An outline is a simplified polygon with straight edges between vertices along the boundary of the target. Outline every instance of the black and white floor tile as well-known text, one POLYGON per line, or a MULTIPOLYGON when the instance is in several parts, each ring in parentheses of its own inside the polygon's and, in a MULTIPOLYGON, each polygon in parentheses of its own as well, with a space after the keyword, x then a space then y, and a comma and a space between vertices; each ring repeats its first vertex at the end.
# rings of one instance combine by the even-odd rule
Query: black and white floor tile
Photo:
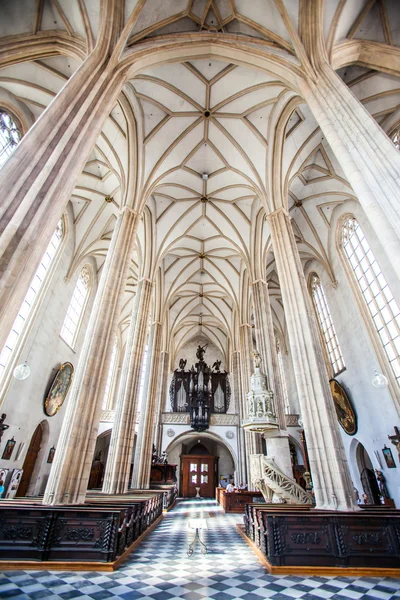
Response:
POLYGON ((118 571, 113 573, 29 571, 6 571, 0 574, 0 599, 65 600, 73 599, 84 600, 136 600, 171 600, 175 598, 187 600, 200 600, 204 598, 258 600, 269 598, 276 600, 291 600, 300 598, 304 600, 400 600, 400 580, 385 578, 272 576, 267 572, 238 533, 235 526, 242 518, 237 515, 224 515, 213 500, 186 500, 180 502, 144 540, 118 571), (189 519, 202 517, 207 519, 208 530, 201 531, 201 537, 207 546, 208 553, 203 556, 197 543, 192 557, 187 556, 188 546, 194 537, 194 532, 187 528, 189 519))

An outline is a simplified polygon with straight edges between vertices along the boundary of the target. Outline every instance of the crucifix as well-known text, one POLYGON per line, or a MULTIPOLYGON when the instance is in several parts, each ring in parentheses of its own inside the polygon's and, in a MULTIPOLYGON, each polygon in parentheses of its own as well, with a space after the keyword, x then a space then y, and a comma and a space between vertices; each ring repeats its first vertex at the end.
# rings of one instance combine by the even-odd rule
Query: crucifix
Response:
POLYGON ((395 435, 389 435, 388 437, 391 442, 391 443, 395 445, 398 453, 398 458, 400 462, 400 432, 398 428, 399 427, 394 426, 395 435))
POLYGON ((9 427, 10 426, 5 423, 6 415, 4 412, 1 416, 0 421, 0 441, 1 443, 1 439, 4 432, 6 430, 9 428, 9 427))

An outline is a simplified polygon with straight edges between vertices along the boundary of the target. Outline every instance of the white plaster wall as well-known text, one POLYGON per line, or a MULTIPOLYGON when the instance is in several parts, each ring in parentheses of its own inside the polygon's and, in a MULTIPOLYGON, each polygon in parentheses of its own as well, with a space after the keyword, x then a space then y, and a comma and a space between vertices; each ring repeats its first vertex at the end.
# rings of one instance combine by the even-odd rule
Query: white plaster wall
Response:
POLYGON ((361 442, 369 455, 374 468, 383 470, 389 491, 397 506, 400 507, 400 465, 395 448, 388 439, 388 435, 393 433, 393 426, 399 423, 399 416, 388 388, 378 389, 371 384, 375 369, 380 371, 379 364, 371 343, 370 335, 357 306, 352 288, 335 245, 336 224, 341 215, 351 212, 356 216, 390 286, 394 295, 397 288, 392 277, 392 270, 388 266, 381 244, 373 232, 360 205, 352 201, 336 210, 332 223, 329 248, 333 270, 338 283, 335 290, 327 273, 316 260, 307 265, 306 278, 312 270, 318 273, 324 288, 346 367, 346 371, 340 374, 336 378, 348 392, 357 416, 358 428, 355 436, 349 436, 339 426, 347 456, 353 481, 361 496, 362 490, 355 456, 357 440, 361 442), (394 459, 397 465, 397 469, 387 469, 381 450, 386 445, 391 446, 394 459), (382 468, 378 463, 374 453, 375 449, 381 458, 382 468))
POLYGON ((82 265, 78 267, 70 281, 64 281, 73 255, 74 247, 73 225, 69 214, 68 237, 35 321, 23 347, 18 364, 26 359, 31 369, 30 377, 23 381, 19 381, 13 378, 3 401, 1 412, 7 413, 6 423, 11 427, 4 433, 0 446, 0 467, 12 469, 22 467, 32 436, 38 424, 44 421, 48 424, 47 444, 42 445, 28 493, 40 493, 44 491, 51 467, 47 462, 48 451, 53 446, 57 447, 58 439, 68 400, 68 394, 60 411, 54 417, 49 417, 44 413, 43 404, 54 377, 60 365, 68 360, 76 368, 96 290, 97 284, 95 277, 76 345, 74 350, 65 343, 59 335, 70 300, 82 265), (16 443, 11 460, 1 459, 7 440, 14 436, 16 443), (20 443, 26 443, 18 461, 14 460, 20 443))

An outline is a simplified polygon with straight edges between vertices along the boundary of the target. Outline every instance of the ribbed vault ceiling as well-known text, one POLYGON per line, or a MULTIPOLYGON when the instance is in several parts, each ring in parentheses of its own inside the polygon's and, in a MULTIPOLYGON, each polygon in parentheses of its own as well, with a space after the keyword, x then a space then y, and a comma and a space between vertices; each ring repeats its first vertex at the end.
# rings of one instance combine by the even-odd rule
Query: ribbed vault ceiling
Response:
MULTIPOLYGON (((147 203, 130 269, 120 326, 124 339, 138 276, 155 277, 161 268, 161 284, 158 295, 160 315, 169 322, 169 346, 175 351, 200 331, 225 353, 236 345, 237 324, 252 321, 247 282, 266 275, 269 279, 276 329, 286 331, 279 287, 264 209, 270 205, 268 172, 273 131, 284 102, 295 94, 288 84, 265 72, 205 56, 145 69, 128 81, 105 125, 70 198, 75 231, 75 253, 68 272, 72 277, 83 261, 93 258, 100 274, 119 210, 123 204, 133 170, 138 178, 139 196, 147 203), (132 156, 132 139, 137 135, 140 142, 138 156, 132 156)), ((0 103, 7 104, 7 98, 20 106, 27 128, 36 121, 97 41, 101 22, 100 0, 2 0, 0 27, 0 44, 42 38, 57 40, 57 51, 35 60, 23 58, 0 70, 0 103)), ((217 33, 223 39, 247 40, 251 46, 265 48, 298 64, 290 27, 300 35, 304 26, 304 3, 293 0, 150 0, 142 4, 136 0, 127 0, 121 13, 121 27, 128 23, 134 11, 141 7, 127 37, 127 51, 180 39, 187 41, 190 35, 217 33)), ((334 283, 335 275, 328 252, 332 214, 336 206, 355 197, 306 104, 300 102, 287 123, 280 174, 302 260, 317 259, 334 283)), ((386 47, 400 45, 400 13, 397 0, 334 0, 325 2, 323 28, 329 57, 337 57, 341 48, 358 40, 378 42, 386 47)), ((387 133, 400 121, 400 87, 398 77, 358 66, 341 67, 339 74, 387 133)))

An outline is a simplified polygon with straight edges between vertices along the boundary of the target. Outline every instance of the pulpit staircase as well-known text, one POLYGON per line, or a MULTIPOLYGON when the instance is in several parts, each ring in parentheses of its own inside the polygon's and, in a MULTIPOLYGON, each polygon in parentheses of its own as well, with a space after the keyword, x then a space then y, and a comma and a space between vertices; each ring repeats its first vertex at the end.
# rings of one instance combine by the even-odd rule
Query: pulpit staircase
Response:
POLYGON ((273 458, 261 454, 259 455, 251 455, 251 476, 253 485, 263 494, 264 498, 267 503, 278 502, 293 504, 313 504, 313 500, 312 496, 293 480, 280 470, 273 458))

